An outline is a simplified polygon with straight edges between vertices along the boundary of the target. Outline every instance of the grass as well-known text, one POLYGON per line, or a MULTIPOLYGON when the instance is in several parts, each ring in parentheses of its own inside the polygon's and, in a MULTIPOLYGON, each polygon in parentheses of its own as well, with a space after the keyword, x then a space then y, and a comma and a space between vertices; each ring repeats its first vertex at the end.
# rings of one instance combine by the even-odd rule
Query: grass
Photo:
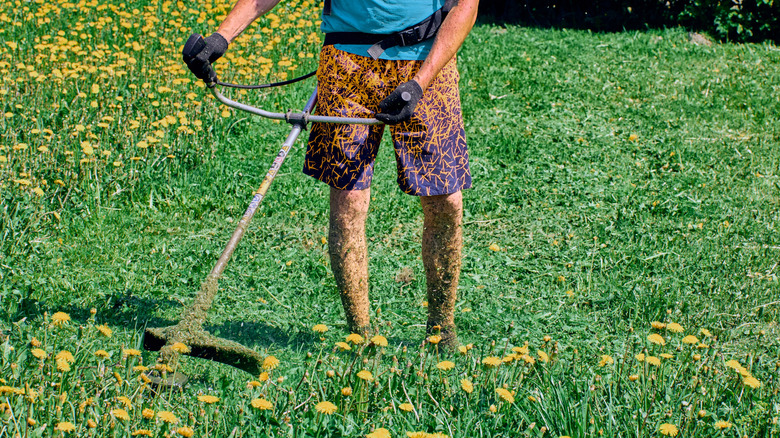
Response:
MULTIPOLYGON (((209 329, 279 359, 266 380, 192 358, 181 361, 192 382, 184 392, 152 394, 133 367, 154 365, 155 354, 134 355, 144 326, 172 325, 208 273, 285 137, 287 126, 223 111, 186 73, 177 53, 189 32, 209 29, 228 5, 214 2, 204 14, 169 3, 136 2, 121 9, 113 3, 3 3, 0 64, 3 117, 0 121, 0 285, 2 345, 0 368, 0 436, 67 435, 56 425, 70 422, 78 435, 126 435, 139 430, 165 433, 249 436, 364 436, 381 427, 398 436, 422 431, 450 436, 660 436, 663 424, 675 425, 679 436, 779 436, 780 292, 777 281, 780 141, 780 53, 774 45, 692 45, 679 30, 609 34, 477 25, 458 58, 475 187, 466 193, 464 266, 456 317, 466 354, 444 355, 423 341, 426 293, 419 251, 421 220, 419 202, 396 189, 391 149, 385 144, 378 162, 369 222, 371 297, 377 331, 388 339, 387 348, 360 342, 341 352, 345 325, 326 253, 327 190, 301 174, 302 146, 296 147, 228 267, 210 318, 209 329), (74 354, 67 372, 55 356, 64 349, 74 354), (684 333, 650 327, 653 322, 681 324, 684 333), (321 400, 337 405, 333 415, 316 412, 321 400), (53 324, 52 313, 66 311, 72 321, 53 324), (268 412, 251 407, 261 397, 274 405, 268 412), (196 398, 200 393, 220 398, 213 406, 196 398), (491 356, 507 362, 495 368, 482 362, 491 356), (171 412, 180 422, 167 423, 158 411, 171 412), (664 347, 647 339, 653 333, 663 336, 664 347), (371 382, 356 377, 362 369, 372 372, 371 382), (454 363, 452 371, 436 368, 445 359, 454 363), (330 327, 323 335, 311 330, 316 323, 330 327), (108 338, 96 329, 105 323, 113 332, 108 338), (473 393, 463 391, 461 380, 472 381, 473 393), (697 336, 699 344, 682 343, 685 335, 697 336), (514 401, 494 391, 505 385, 514 401), (45 351, 43 360, 32 357, 34 347, 45 351)), ((235 82, 257 82, 314 69, 316 8, 306 2, 288 2, 234 45, 217 71, 235 82), (270 30, 283 36, 268 48, 270 30)), ((232 94, 246 101, 282 110, 301 106, 311 81, 279 91, 232 94)))

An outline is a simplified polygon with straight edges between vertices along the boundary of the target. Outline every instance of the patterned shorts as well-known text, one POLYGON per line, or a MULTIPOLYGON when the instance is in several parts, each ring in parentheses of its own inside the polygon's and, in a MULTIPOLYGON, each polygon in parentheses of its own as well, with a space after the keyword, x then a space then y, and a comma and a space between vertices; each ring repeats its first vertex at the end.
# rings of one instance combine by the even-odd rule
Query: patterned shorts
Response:
MULTIPOLYGON (((425 92, 410 120, 390 127, 398 169, 398 183, 402 191, 411 195, 424 196, 450 194, 472 186, 458 88, 459 77, 454 58, 444 68, 425 92)), ((423 61, 400 61, 376 60, 338 50, 331 46, 325 46, 322 50, 318 72, 318 92, 316 114, 349 117, 371 117, 378 109, 378 104, 400 84, 412 79, 423 61)), ((374 163, 385 125, 355 125, 312 123, 303 172, 335 188, 343 190, 361 190, 370 187, 374 163)))

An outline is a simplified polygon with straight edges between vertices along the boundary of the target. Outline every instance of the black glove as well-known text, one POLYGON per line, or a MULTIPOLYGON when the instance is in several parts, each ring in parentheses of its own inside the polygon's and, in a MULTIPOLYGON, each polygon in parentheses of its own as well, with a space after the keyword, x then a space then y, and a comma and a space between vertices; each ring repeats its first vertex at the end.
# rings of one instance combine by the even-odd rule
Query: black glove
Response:
POLYGON ((200 79, 208 83, 215 82, 217 78, 216 73, 211 64, 221 57, 228 48, 228 41, 220 34, 216 32, 205 38, 197 34, 193 34, 187 41, 182 51, 183 59, 191 71, 200 79))
POLYGON ((401 84, 387 97, 378 104, 380 112, 376 114, 376 119, 386 124, 393 125, 409 120, 412 116, 416 105, 423 95, 423 91, 420 85, 414 80, 409 81, 401 84))

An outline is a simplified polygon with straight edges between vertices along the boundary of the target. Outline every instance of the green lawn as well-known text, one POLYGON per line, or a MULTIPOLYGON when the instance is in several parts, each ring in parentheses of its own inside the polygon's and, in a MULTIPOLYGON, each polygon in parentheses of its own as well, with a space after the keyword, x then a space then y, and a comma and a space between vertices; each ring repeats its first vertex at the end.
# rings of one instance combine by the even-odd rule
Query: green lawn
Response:
MULTIPOLYGON (((6 5, 0 13, 15 27, 0 34, 1 105, 6 116, 0 121, 0 327, 4 340, 0 370, 0 436, 49 436, 60 422, 72 422, 78 435, 121 436, 143 429, 162 434, 187 424, 197 435, 272 436, 363 436, 382 426, 398 437, 417 430, 454 436, 659 436, 669 423, 683 436, 780 436, 780 326, 780 269, 780 50, 772 45, 693 45, 681 30, 607 34, 477 25, 458 57, 474 188, 465 192, 464 263, 456 317, 461 342, 474 348, 452 357, 454 370, 437 370, 441 359, 430 344, 424 347, 425 293, 420 250, 420 202, 397 190, 391 146, 385 142, 377 166, 368 225, 372 308, 378 332, 390 341, 384 350, 369 346, 338 353, 332 345, 348 334, 326 254, 327 188, 302 174, 303 142, 298 143, 225 272, 209 321, 209 329, 281 360, 268 382, 248 391, 245 383, 258 377, 194 359, 183 359, 182 368, 192 378, 185 392, 150 396, 130 367, 139 360, 153 365, 156 354, 122 360, 121 348, 138 348, 143 327, 173 324, 208 274, 289 130, 285 125, 235 113, 227 114, 183 71, 177 52, 188 32, 209 29, 191 9, 179 17, 168 2, 134 6, 148 13, 114 19, 127 34, 110 37, 110 23, 99 29, 100 5, 59 4, 59 15, 42 3, 30 3, 30 12, 6 5), (80 51, 62 42, 61 60, 42 55, 48 37, 28 14, 37 11, 82 46, 80 51), (178 425, 143 418, 142 408, 175 413, 178 425), (58 371, 54 355, 65 348, 76 355, 71 371, 58 371), (61 310, 73 319, 63 328, 51 328, 43 318, 61 310), (43 341, 47 359, 31 358, 31 337, 43 341), (40 393, 37 404, 11 390, 26 385, 40 393), (275 404, 272 411, 258 411, 249 404, 261 395, 275 404), (327 416, 314 409, 319 401, 335 402, 339 411, 327 416), (684 333, 650 328, 652 322, 680 324, 684 333), (130 397, 129 420, 121 419, 119 395, 130 397), (215 406, 194 399, 200 392, 222 398, 215 406), (491 356, 510 359, 495 370, 482 362, 491 356), (671 355, 656 366, 635 357, 671 355), (93 326, 107 323, 112 338, 101 338, 93 326), (155 40, 148 37, 155 15, 162 20, 155 40), (503 386, 514 393, 512 403, 494 391, 503 386), (331 328, 322 338, 311 330, 316 323, 331 328), (373 372, 372 382, 354 376, 361 368, 373 372), (397 273, 412 270, 411 282, 397 282, 397 273), (651 333, 662 334, 665 347, 647 340, 651 333), (473 394, 460 389, 463 379, 473 381, 473 394), (109 359, 93 356, 95 348, 106 349, 109 359), (686 334, 698 337, 692 346, 681 341, 686 334), (528 352, 511 353, 528 342, 528 352), (99 402, 79 408, 88 397, 99 402)), ((274 20, 264 20, 254 34, 232 48, 238 55, 218 67, 224 77, 246 82, 267 80, 259 56, 299 60, 298 74, 314 67, 315 60, 296 54, 316 51, 316 42, 304 43, 316 23, 278 31, 304 38, 261 51, 256 45, 274 20)), ((276 109, 300 108, 314 83, 310 81, 278 91, 230 95, 276 109)), ((292 2, 278 16, 297 12, 316 21, 316 7, 292 2)))

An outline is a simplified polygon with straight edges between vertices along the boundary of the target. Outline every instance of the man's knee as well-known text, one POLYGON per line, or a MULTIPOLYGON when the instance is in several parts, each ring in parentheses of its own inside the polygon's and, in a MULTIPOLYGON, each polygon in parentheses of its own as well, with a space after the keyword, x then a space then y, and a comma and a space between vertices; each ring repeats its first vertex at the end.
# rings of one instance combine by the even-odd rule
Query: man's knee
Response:
POLYGON ((330 197, 331 221, 335 221, 343 226, 347 226, 360 225, 364 222, 368 211, 370 194, 369 189, 361 190, 342 190, 331 188, 330 197))
POLYGON ((444 219, 456 222, 460 222, 462 215, 463 206, 462 199, 462 191, 451 194, 421 197, 421 202, 425 218, 429 220, 433 219, 438 220, 444 219))

